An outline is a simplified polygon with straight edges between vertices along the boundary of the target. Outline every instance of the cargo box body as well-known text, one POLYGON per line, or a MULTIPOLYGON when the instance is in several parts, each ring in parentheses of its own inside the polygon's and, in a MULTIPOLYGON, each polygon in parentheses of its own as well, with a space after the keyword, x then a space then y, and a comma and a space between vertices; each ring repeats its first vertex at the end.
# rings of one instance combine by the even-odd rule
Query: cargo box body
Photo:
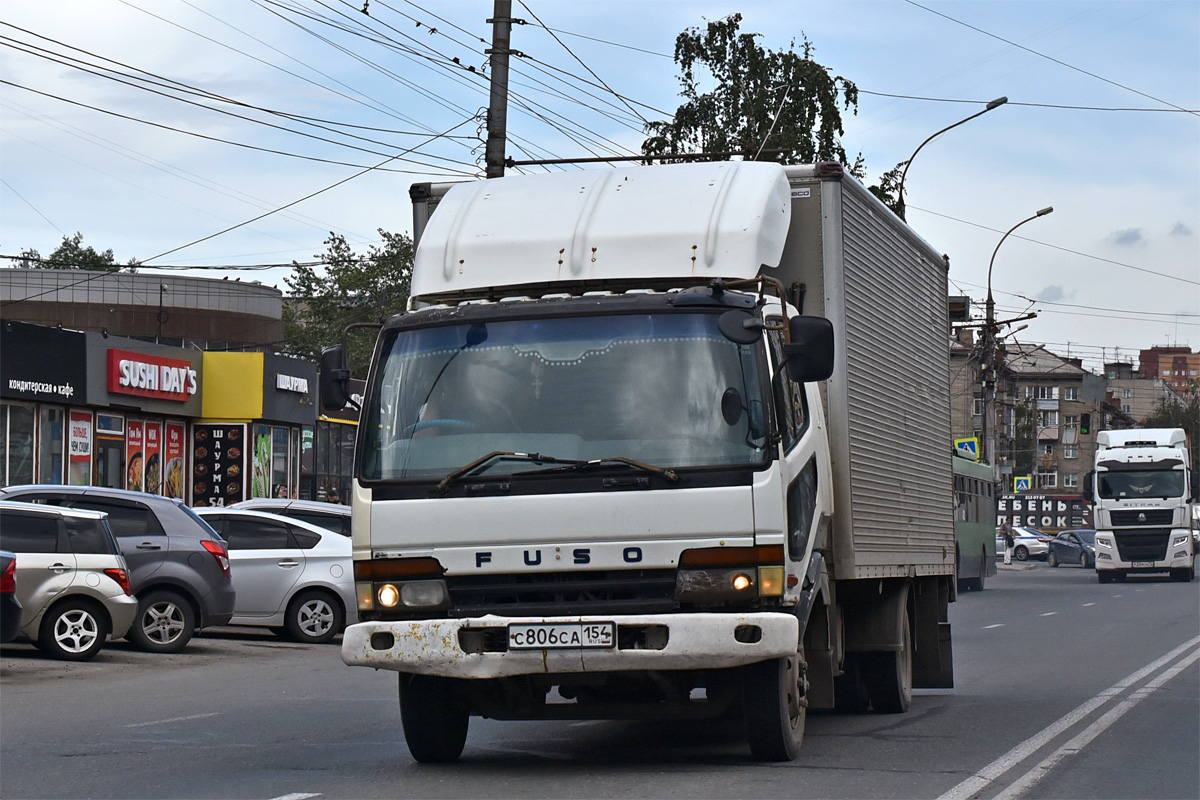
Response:
POLYGON ((872 195, 835 165, 807 165, 786 168, 792 191, 792 222, 779 269, 763 271, 780 279, 803 313, 823 316, 834 322, 836 338, 835 372, 824 388, 836 498, 835 517, 827 561, 835 579, 953 574, 955 551, 950 444, 947 260, 905 226, 872 195))

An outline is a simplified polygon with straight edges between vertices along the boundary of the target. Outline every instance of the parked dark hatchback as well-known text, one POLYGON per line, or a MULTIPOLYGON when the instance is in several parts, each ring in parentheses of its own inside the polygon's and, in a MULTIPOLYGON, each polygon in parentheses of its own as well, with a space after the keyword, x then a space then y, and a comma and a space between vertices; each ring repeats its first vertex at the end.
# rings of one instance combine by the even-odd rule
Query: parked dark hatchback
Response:
POLYGON ((6 643, 12 640, 19 632, 22 613, 22 608, 16 596, 15 574, 16 560, 16 555, 12 552, 0 550, 0 643, 6 643))
POLYGON ((1062 564, 1074 564, 1084 568, 1093 568, 1095 564, 1095 530, 1089 529, 1075 529, 1063 531, 1050 541, 1047 560, 1050 567, 1056 567, 1062 564))
POLYGON ((214 530, 180 500, 119 489, 49 485, 34 485, 0 488, 0 499, 39 503, 105 512, 130 570, 130 584, 139 601, 137 617, 126 638, 140 648, 154 652, 178 652, 184 648, 198 629, 226 624, 233 615, 235 598, 226 544, 214 530))

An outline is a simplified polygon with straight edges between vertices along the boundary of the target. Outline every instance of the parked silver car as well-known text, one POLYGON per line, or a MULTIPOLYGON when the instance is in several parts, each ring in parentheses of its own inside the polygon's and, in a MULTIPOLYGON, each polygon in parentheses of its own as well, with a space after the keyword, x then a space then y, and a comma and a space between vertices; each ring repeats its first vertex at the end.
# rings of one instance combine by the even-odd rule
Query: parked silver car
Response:
POLYGON ((199 508, 195 511, 224 538, 228 548, 231 572, 236 595, 234 614, 229 624, 269 627, 298 641, 313 643, 330 642, 350 622, 358 621, 350 538, 313 524, 274 514, 248 509, 224 508, 199 508))
MULTIPOLYGON (((1013 534, 1015 539, 1013 556, 1018 561, 1025 561, 1031 559, 1045 560, 1049 549, 1050 535, 1033 528, 1023 527, 1014 527, 1013 534)), ((1005 550, 1002 534, 997 528, 996 540, 997 556, 1002 558, 1005 550)))
POLYGON ((351 537, 351 510, 349 506, 336 503, 295 499, 273 498, 256 498, 234 504, 229 508, 256 510, 280 515, 296 519, 322 527, 347 537, 351 537))
POLYGON ((124 637, 135 620, 138 603, 131 593, 128 570, 104 513, 0 501, 0 548, 17 554, 15 574, 16 595, 22 607, 21 630, 43 651, 56 658, 75 661, 91 659, 101 650, 109 636, 124 637))

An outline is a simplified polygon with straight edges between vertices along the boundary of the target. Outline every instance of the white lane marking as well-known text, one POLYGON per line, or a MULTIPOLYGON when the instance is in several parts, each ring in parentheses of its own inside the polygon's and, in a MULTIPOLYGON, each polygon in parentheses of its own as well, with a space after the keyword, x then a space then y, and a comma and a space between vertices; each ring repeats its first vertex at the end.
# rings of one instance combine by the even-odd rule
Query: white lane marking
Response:
POLYGON ((1047 773, 1068 755, 1073 755, 1079 752, 1101 733, 1110 727, 1125 714, 1168 681, 1200 659, 1200 650, 1196 650, 1180 662, 1122 701, 1081 732, 996 796, 993 800, 1014 800, 1043 779, 1047 773))
POLYGON ((1094 601, 1093 602, 1087 603, 1083 604, 1083 607, 1090 607, 1095 605, 1094 601))
POLYGON ((270 800, 309 800, 307 799, 321 796, 321 793, 292 793, 273 798, 270 800))
POLYGON ((996 624, 986 625, 983 629, 992 629, 1002 627, 1004 627, 1004 624, 1000 623, 996 624))
POLYGON ((1060 612, 1053 611, 1051 612, 1047 612, 1040 615, 1040 616, 1045 617, 1056 615, 1060 612))
POLYGON ((218 716, 219 712, 206 713, 180 717, 140 723, 127 724, 123 727, 130 728, 136 728, 199 719, 218 716))
POLYGON ((1197 636, 1098 694, 1031 737, 1020 743, 973 775, 940 796, 937 800, 964 800, 983 790, 990 783, 1011 769, 1065 730, 1078 722, 1130 686, 1171 661, 1184 652, 1200 643, 1200 636, 1197 636))

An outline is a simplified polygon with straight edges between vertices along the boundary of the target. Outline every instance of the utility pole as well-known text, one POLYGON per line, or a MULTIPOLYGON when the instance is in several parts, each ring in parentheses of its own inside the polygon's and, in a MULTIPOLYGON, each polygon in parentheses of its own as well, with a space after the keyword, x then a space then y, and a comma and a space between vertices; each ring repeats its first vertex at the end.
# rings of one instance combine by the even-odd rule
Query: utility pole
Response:
POLYGON ((487 116, 487 136, 485 154, 486 178, 503 178, 505 165, 507 101, 511 28, 513 20, 511 16, 511 0, 494 0, 493 18, 486 20, 493 25, 492 47, 484 51, 490 58, 490 98, 487 116))

